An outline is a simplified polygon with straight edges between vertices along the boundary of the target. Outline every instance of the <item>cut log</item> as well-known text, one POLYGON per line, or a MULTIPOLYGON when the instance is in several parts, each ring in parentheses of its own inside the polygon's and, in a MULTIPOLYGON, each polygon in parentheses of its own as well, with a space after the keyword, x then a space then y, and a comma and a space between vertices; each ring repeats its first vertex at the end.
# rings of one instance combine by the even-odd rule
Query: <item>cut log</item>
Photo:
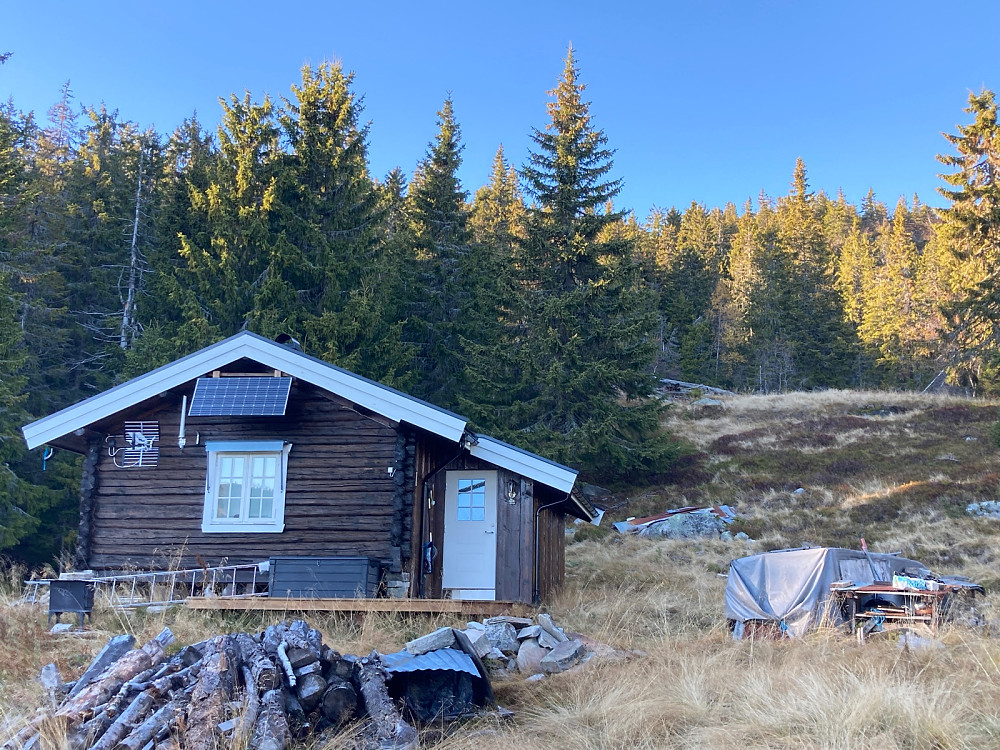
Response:
POLYGON ((155 702, 153 696, 146 692, 138 695, 118 717, 97 741, 92 745, 90 750, 111 750, 141 722, 152 708, 155 702))
POLYGON ((226 719, 227 707, 233 693, 240 667, 239 652, 233 638, 219 635, 213 642, 208 654, 204 657, 198 680, 194 687, 186 715, 186 750, 214 750, 218 746, 217 726, 226 719))
POLYGON ((180 689, 192 683, 197 677, 200 671, 202 662, 199 661, 194 664, 179 671, 158 678, 149 683, 146 689, 152 692, 156 698, 161 698, 170 691, 180 689))
POLYGON ((299 682, 296 689, 296 693, 303 710, 308 713, 318 706, 327 688, 327 682, 321 675, 314 673, 305 675, 299 682))
POLYGON ((243 663, 249 667, 258 690, 265 691, 280 687, 280 677, 277 672, 274 662, 268 657, 263 648, 256 640, 243 632, 235 636, 236 641, 243 663))
POLYGON ((360 661, 358 679, 366 710, 374 725, 378 739, 382 747, 398 750, 415 750, 418 745, 418 736, 415 729, 405 721, 388 693, 386 685, 387 674, 376 651, 372 651, 369 655, 360 661))
POLYGON ((120 635, 112 638, 95 658, 70 690, 68 697, 72 698, 95 680, 112 664, 134 647, 136 639, 130 635, 120 635))
POLYGON ((99 678, 64 703, 56 713, 56 717, 64 719, 71 723, 77 723, 92 714, 94 707, 106 702, 120 690, 122 686, 137 675, 163 661, 165 648, 173 641, 173 635, 167 627, 159 635, 140 648, 128 652, 106 669, 99 678))
POLYGON ((253 737, 249 746, 255 750, 286 750, 291 740, 288 721, 285 712, 285 698, 283 691, 275 689, 264 693, 260 702, 260 709, 253 733, 253 737))
POLYGON ((260 707, 260 696, 259 689, 252 672, 245 664, 241 669, 244 685, 244 697, 242 715, 234 736, 233 747, 245 747, 247 739, 251 737, 256 723, 260 707))
POLYGON ((118 744, 114 746, 114 750, 141 750, 149 743, 153 741, 160 728, 172 726, 183 710, 185 704, 184 700, 178 698, 169 702, 153 713, 144 721, 137 726, 124 738, 118 744))
POLYGON ((350 682, 340 679, 336 679, 331 682, 323 696, 320 706, 323 714, 326 719, 336 726, 342 726, 355 718, 358 706, 358 698, 356 690, 350 682))

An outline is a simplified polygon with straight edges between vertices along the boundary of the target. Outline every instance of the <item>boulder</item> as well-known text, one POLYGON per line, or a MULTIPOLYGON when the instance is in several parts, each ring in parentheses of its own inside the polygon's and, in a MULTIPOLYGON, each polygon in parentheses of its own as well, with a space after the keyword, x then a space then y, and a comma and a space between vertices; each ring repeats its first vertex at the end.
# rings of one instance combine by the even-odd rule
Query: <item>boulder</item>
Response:
POLYGON ((523 675, 528 676, 544 672, 541 662, 550 652, 539 645, 536 639, 527 639, 521 642, 517 655, 517 669, 523 675))
POLYGON ((512 623, 506 622, 496 622, 486 621, 486 635, 493 646, 503 652, 509 654, 517 654, 519 647, 519 643, 517 637, 517 631, 512 623))
POLYGON ((443 648, 447 648, 453 646, 455 642, 454 634, 452 629, 447 627, 442 627, 431 633, 418 638, 406 643, 405 647, 408 652, 414 655, 419 655, 443 648))
POLYGON ((541 625, 533 625, 522 629, 516 633, 519 640, 524 640, 530 638, 537 638, 542 631, 541 625))
POLYGON ((468 638, 470 644, 478 657, 483 658, 492 651, 493 647, 486 633, 485 629, 479 629, 469 628, 461 632, 468 638))
POLYGON ((640 531, 641 536, 657 538, 676 538, 719 537, 726 529, 726 523, 719 517, 710 513, 681 513, 651 524, 640 531))
POLYGON ((560 627, 559 629, 554 623, 550 615, 546 613, 539 613, 536 619, 538 624, 543 630, 551 635, 559 642, 567 641, 567 638, 560 627))
POLYGON ((543 672, 550 674, 562 672, 580 661, 584 657, 585 647, 579 641, 568 640, 561 643, 540 660, 540 666, 543 672))
POLYGON ((539 645, 546 649, 552 650, 562 642, 560 641, 547 631, 540 629, 540 632, 536 639, 538 641, 539 645))

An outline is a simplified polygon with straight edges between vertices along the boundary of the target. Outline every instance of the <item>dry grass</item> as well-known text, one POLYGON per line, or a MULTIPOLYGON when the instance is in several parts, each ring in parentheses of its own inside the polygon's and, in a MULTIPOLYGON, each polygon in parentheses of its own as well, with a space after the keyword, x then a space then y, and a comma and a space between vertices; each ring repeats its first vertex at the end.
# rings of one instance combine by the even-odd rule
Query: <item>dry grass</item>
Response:
MULTIPOLYGON (((634 539, 587 529, 587 541, 568 545, 566 589, 548 608, 561 625, 622 649, 639 649, 646 655, 622 662, 587 665, 583 670, 533 683, 512 679, 494 684, 500 703, 516 711, 516 722, 478 721, 448 732, 428 731, 421 746, 446 750, 508 750, 517 747, 643 750, 647 748, 797 748, 905 750, 1000 748, 1000 608, 989 599, 980 608, 989 625, 975 630, 955 626, 941 633, 943 648, 908 652, 889 639, 869 641, 863 648, 839 632, 818 632, 798 641, 736 643, 729 638, 723 618, 724 573, 731 559, 770 548, 816 544, 855 546, 863 535, 875 550, 901 552, 946 573, 965 574, 1000 592, 1000 521, 968 518, 963 511, 968 501, 1000 498, 1000 468, 988 431, 1000 414, 996 403, 935 395, 829 392, 727 399, 720 414, 695 413, 680 406, 671 417, 671 428, 695 448, 670 485, 641 488, 618 515, 641 515, 692 502, 729 502, 745 517, 739 524, 757 541, 750 543, 634 539)), ((159 613, 123 615, 99 609, 91 636, 48 635, 43 612, 14 605, 9 594, 0 603, 0 704, 11 719, 29 715, 49 699, 33 679, 44 664, 55 660, 66 677, 75 676, 112 633, 131 632, 142 641, 169 624, 183 644, 221 632, 258 631, 283 617, 281 613, 225 614, 174 609, 159 613)), ((314 615, 309 618, 332 646, 350 654, 397 650, 408 639, 442 625, 463 625, 451 617, 314 615)), ((306 750, 337 750, 348 745, 343 738, 306 746, 306 750)))

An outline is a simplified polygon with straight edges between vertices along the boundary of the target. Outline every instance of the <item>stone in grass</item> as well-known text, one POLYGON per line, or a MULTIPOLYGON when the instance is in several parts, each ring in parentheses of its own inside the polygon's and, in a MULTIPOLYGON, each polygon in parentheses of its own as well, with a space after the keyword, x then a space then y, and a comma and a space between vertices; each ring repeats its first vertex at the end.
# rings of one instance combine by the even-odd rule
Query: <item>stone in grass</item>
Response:
POLYGON ((537 638, 539 645, 547 649, 551 650, 558 646, 561 641, 558 640, 552 635, 543 629, 537 638))
POLYGON ((469 641, 473 649, 478 657, 483 658, 492 651, 493 647, 485 631, 477 629, 470 628, 462 631, 469 641))
POLYGON ((523 675, 532 675, 544 672, 541 665, 542 659, 548 655, 549 651, 541 646, 536 639, 525 639, 520 645, 517 656, 517 669, 523 675))
POLYGON ((433 632, 413 640, 406 643, 405 647, 407 652, 414 655, 418 655, 439 649, 451 647, 455 642, 454 632, 450 627, 442 627, 433 632))
POLYGON ((532 624, 532 620, 530 618, 510 616, 511 615, 502 615, 489 618, 483 622, 488 626, 492 624, 507 623, 519 628, 528 626, 532 624))
POLYGON ((550 615, 546 613, 539 613, 536 618, 539 625, 543 630, 551 635, 559 642, 563 642, 567 640, 567 638, 561 629, 555 625, 550 615))
POLYGON ((585 648, 582 643, 574 640, 568 640, 559 644, 540 661, 540 667, 546 673, 551 674, 564 671, 581 660, 585 652, 585 648))
POLYGON ((72 632, 74 628, 74 625, 70 623, 57 623, 48 631, 52 634, 59 634, 72 632))
POLYGON ((517 636, 518 640, 524 640, 530 638, 537 638, 542 631, 541 625, 532 625, 518 631, 517 636))
POLYGON ((482 622, 476 621, 469 621, 467 624, 467 630, 480 630, 485 631, 486 627, 482 622))
POLYGON ((490 622, 488 621, 486 625, 486 634, 493 646, 505 653, 510 654, 516 654, 519 647, 519 643, 517 637, 517 631, 513 625, 507 622, 490 622))
POLYGON ((533 682, 540 681, 545 679, 546 675, 542 673, 537 673, 526 678, 526 682, 533 682))

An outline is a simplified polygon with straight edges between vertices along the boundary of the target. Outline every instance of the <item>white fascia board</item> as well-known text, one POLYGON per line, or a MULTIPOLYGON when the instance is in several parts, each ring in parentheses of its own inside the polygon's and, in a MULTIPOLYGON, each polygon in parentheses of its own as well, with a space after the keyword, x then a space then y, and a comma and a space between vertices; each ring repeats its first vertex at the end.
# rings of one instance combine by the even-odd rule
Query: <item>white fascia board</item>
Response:
POLYGON ((578 472, 572 469, 493 438, 483 435, 476 435, 478 442, 469 448, 470 454, 496 465, 510 470, 562 492, 569 493, 573 486, 578 472))
POLYGON ((404 421, 458 443, 465 428, 465 419, 382 385, 249 332, 242 332, 231 337, 27 425, 22 430, 29 449, 45 444, 242 358, 251 359, 320 387, 395 421, 404 421))

